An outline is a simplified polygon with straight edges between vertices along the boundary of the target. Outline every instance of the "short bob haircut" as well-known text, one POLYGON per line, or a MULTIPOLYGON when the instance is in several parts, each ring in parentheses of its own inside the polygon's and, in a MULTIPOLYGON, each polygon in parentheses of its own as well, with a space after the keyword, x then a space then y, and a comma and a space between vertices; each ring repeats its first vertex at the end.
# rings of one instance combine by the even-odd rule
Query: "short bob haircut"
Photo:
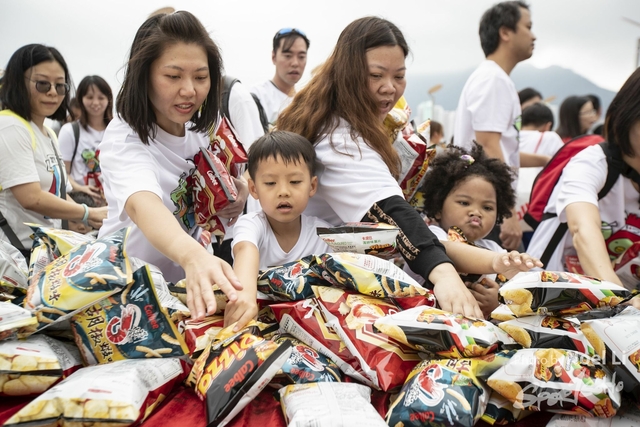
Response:
POLYGON ((522 112, 522 126, 526 126, 530 125, 537 126, 542 126, 550 122, 553 129, 554 124, 554 118, 553 113, 549 107, 543 103, 539 102, 531 105, 525 108, 522 112))
POLYGON ((619 146, 622 153, 631 157, 639 155, 633 148, 629 137, 631 129, 636 123, 640 122, 640 68, 638 68, 630 76, 616 95, 608 107, 604 127, 604 136, 606 140, 619 146))
POLYGON ((562 103, 560 107, 558 127, 556 131, 561 138, 574 138, 583 134, 580 125, 580 110, 587 102, 591 102, 589 98, 585 96, 568 96, 562 103))
POLYGON ((248 169, 251 179, 254 179, 260 162, 272 158, 276 160, 279 158, 283 161, 285 165, 291 163, 298 164, 303 163, 308 167, 311 177, 315 176, 316 153, 312 144, 305 138, 292 132, 284 131, 274 131, 264 135, 258 139, 251 145, 248 156, 248 169))
POLYGON ((479 31, 481 46, 486 57, 493 53, 499 48, 500 36, 499 32, 500 28, 505 27, 513 31, 517 31, 517 25, 521 18, 521 14, 520 7, 529 10, 529 6, 523 1, 507 1, 496 4, 485 12, 482 17, 480 22, 479 31))
MULTIPOLYGON (((32 67, 44 62, 58 62, 65 73, 65 81, 71 88, 72 84, 67 65, 62 55, 57 49, 40 44, 29 44, 18 49, 11 57, 6 67, 5 74, 0 81, 0 103, 3 109, 8 109, 30 122, 31 117, 30 93, 25 78, 25 72, 32 67)), ((70 89, 65 95, 61 105, 49 118, 53 120, 64 122, 69 109, 70 89)))
POLYGON ((88 113, 83 103, 83 99, 88 93, 92 86, 106 96, 108 103, 103 118, 106 127, 113 118, 113 94, 109 85, 102 77, 95 75, 87 76, 79 83, 76 93, 76 98, 78 101, 78 106, 81 111, 80 123, 86 130, 88 125, 88 113))
POLYGON ((126 66, 124 81, 117 98, 116 109, 120 117, 132 127, 144 144, 148 144, 155 136, 154 124, 156 119, 149 96, 150 72, 152 63, 161 56, 166 48, 177 43, 195 44, 202 47, 207 55, 211 85, 210 91, 200 109, 191 119, 192 124, 191 131, 205 132, 213 128, 216 123, 220 106, 222 65, 222 60, 219 50, 199 20, 191 13, 184 11, 179 11, 169 14, 160 14, 149 17, 138 30, 132 44, 129 61, 126 66))

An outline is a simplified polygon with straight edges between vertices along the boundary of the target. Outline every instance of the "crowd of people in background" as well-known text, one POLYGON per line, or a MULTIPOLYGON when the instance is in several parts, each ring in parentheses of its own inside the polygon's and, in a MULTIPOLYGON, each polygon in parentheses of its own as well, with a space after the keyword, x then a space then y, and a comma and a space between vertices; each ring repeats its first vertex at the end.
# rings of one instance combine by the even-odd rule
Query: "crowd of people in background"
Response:
POLYGON ((492 279, 482 285, 465 283, 458 272, 511 275, 543 265, 539 260, 559 223, 569 224, 546 267, 566 271, 565 256, 576 255, 585 273, 619 283, 600 229, 605 222, 615 236, 630 215, 640 214, 637 202, 640 179, 637 152, 640 148, 640 72, 636 70, 612 102, 602 127, 600 102, 597 96, 572 96, 562 101, 557 122, 539 92, 529 87, 518 92, 510 76, 517 64, 533 56, 535 39, 529 6, 521 1, 506 1, 487 9, 479 22, 480 43, 486 58, 468 78, 460 96, 451 146, 444 143, 442 125, 431 121, 430 138, 438 153, 422 189, 428 204, 423 217, 406 201, 398 182, 400 162, 382 122, 404 94, 408 45, 399 27, 384 19, 364 16, 344 28, 331 55, 313 73, 305 87, 295 89, 305 70, 310 39, 300 28, 282 28, 273 38, 272 62, 276 69, 272 78, 250 88, 234 77, 224 75, 222 54, 196 16, 184 11, 150 16, 139 28, 132 43, 122 85, 116 98, 104 79, 96 75, 83 78, 71 99, 70 72, 58 49, 34 43, 18 49, 10 59, 0 86, 0 220, 6 219, 0 237, 28 254, 31 233, 24 221, 60 228, 64 219, 72 230, 106 235, 126 226, 131 228, 126 252, 158 267, 170 282, 186 278, 189 308, 196 319, 216 310, 212 283, 229 296, 224 323, 245 323, 257 313, 255 277, 259 269, 326 249, 312 231, 317 224, 330 225, 359 221, 392 223, 400 229, 397 245, 407 270, 433 290, 441 309, 483 318, 497 305, 497 284, 492 279), (181 206, 176 194, 184 186, 196 153, 210 143, 209 133, 218 125, 221 111, 233 125, 249 157, 248 173, 233 179, 239 193, 235 201, 216 214, 224 221, 226 235, 209 250, 201 245, 191 206, 181 206), (545 211, 554 219, 542 223, 525 241, 516 202, 517 194, 531 190, 532 181, 562 146, 588 133, 602 134, 626 167, 604 199, 597 196, 609 175, 607 155, 599 146, 588 147, 571 159, 545 211), (474 246, 448 240, 447 229, 458 226, 474 246), (45 125, 46 118, 63 123, 58 135, 45 125))

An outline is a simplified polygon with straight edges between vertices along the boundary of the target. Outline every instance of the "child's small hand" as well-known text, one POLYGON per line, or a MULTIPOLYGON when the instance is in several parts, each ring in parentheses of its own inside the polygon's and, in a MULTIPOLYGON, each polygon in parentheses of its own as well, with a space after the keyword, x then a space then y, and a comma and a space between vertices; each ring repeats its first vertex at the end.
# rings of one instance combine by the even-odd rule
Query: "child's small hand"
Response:
POLYGON ((515 251, 504 253, 497 253, 493 260, 493 268, 495 273, 502 274, 509 279, 516 275, 517 273, 530 270, 535 267, 543 267, 542 262, 538 259, 531 256, 525 253, 520 253, 515 251))
POLYGON ((498 298, 499 286, 496 282, 485 277, 481 282, 470 284, 468 287, 471 293, 475 298, 484 315, 485 319, 489 319, 491 312, 497 308, 499 304, 498 298))
POLYGON ((238 292, 238 298, 234 301, 229 301, 226 306, 224 317, 224 327, 226 327, 236 322, 238 322, 234 328, 234 331, 237 331, 244 327, 248 322, 257 316, 258 312, 258 307, 255 294, 251 292, 238 292))

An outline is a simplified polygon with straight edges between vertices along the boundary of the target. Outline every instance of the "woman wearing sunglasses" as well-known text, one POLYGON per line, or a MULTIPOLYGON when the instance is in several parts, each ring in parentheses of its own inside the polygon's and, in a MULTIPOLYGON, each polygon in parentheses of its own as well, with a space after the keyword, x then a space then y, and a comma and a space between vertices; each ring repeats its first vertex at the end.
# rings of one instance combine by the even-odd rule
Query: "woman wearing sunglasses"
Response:
POLYGON ((3 110, 0 114, 0 212, 4 219, 0 237, 27 254, 31 245, 31 229, 24 224, 25 222, 60 228, 61 220, 77 220, 98 229, 106 216, 106 208, 89 208, 85 205, 80 205, 63 196, 69 188, 63 162, 60 157, 55 134, 43 125, 45 118, 64 121, 68 110, 70 79, 67 66, 61 54, 54 48, 38 44, 31 44, 18 49, 9 60, 4 76, 0 82, 0 100, 3 110))
POLYGON ((396 179, 400 171, 399 157, 390 143, 382 122, 405 91, 405 62, 409 49, 402 33, 392 22, 376 17, 365 17, 352 22, 343 31, 332 54, 278 118, 278 129, 299 133, 314 144, 318 161, 318 190, 305 211, 335 225, 345 222, 363 221, 392 223, 401 229, 397 241, 398 249, 412 270, 423 277, 433 289, 441 309, 478 318, 484 317, 479 305, 461 280, 447 255, 464 271, 471 273, 486 273, 499 272, 507 274, 532 268, 535 261, 514 252, 505 256, 457 242, 441 243, 405 199, 396 179))

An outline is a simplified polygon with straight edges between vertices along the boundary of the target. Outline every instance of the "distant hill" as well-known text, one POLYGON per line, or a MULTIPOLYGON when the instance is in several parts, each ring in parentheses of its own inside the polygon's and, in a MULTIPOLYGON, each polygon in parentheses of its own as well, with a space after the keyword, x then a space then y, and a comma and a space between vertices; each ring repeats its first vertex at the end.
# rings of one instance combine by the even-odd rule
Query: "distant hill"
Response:
MULTIPOLYGON (((558 106, 567 96, 593 94, 599 96, 603 105, 604 112, 614 97, 615 92, 601 88, 582 76, 568 69, 556 66, 539 69, 527 64, 522 64, 517 66, 511 75, 518 90, 528 87, 532 87, 541 92, 544 98, 555 95, 556 99, 551 103, 558 106)), ((405 95, 410 106, 415 109, 419 103, 428 99, 427 90, 437 84, 442 84, 443 88, 434 94, 436 104, 443 106, 445 110, 453 110, 457 108, 458 99, 466 81, 473 69, 443 74, 407 74, 408 83, 405 95)))

